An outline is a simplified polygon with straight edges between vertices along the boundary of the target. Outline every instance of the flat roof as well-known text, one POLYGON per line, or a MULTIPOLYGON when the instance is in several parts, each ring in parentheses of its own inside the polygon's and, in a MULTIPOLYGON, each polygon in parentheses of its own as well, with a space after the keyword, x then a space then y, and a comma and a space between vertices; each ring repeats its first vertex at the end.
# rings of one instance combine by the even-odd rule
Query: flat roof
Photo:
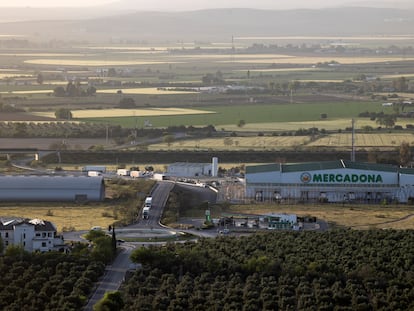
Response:
POLYGON ((392 165, 372 163, 356 162, 349 161, 343 160, 338 160, 336 161, 314 162, 292 163, 278 163, 249 166, 246 167, 246 174, 262 173, 279 171, 284 173, 293 172, 310 171, 325 170, 346 168, 350 169, 365 170, 385 172, 399 172, 407 174, 414 174, 414 169, 402 168, 392 165))

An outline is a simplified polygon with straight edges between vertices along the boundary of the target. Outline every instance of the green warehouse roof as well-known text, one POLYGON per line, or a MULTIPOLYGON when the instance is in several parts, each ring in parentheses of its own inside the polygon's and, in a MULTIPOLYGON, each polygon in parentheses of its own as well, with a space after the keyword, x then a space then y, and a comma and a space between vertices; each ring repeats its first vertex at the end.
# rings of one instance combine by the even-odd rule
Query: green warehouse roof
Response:
MULTIPOLYGON (((246 167, 246 173, 249 174, 269 172, 279 171, 284 172, 294 172, 309 171, 324 170, 345 168, 363 170, 394 172, 401 170, 404 170, 395 166, 383 164, 369 163, 355 162, 340 160, 335 161, 317 162, 296 163, 278 164, 280 163, 249 166, 246 167)), ((410 171, 406 168, 403 173, 409 174, 414 173, 414 170, 410 171)))

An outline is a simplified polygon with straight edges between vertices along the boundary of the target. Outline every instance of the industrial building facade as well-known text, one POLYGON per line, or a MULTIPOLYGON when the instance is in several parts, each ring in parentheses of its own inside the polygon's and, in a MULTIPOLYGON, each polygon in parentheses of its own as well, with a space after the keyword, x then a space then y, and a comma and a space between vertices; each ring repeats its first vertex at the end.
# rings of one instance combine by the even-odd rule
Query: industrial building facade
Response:
POLYGON ((76 201, 80 202, 91 201, 103 201, 105 197, 105 189, 104 180, 101 175, 97 177, 75 176, 26 176, 19 175, 15 176, 0 176, 0 201, 76 201))
POLYGON ((396 201, 404 203, 414 199, 414 169, 385 165, 337 160, 339 161, 306 163, 284 164, 279 163, 251 166, 246 166, 246 197, 258 201, 280 202, 284 201, 297 202, 344 202, 351 201, 373 203, 396 201))
POLYGON ((218 158, 213 157, 211 163, 199 163, 179 162, 171 164, 167 167, 166 175, 173 177, 187 177, 191 178, 196 177, 211 176, 216 177, 218 172, 218 158))

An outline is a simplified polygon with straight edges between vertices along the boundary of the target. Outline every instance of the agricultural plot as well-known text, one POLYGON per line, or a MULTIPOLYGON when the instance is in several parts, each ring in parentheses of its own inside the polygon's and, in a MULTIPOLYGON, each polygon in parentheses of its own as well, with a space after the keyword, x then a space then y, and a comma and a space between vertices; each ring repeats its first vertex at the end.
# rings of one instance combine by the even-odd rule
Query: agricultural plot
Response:
POLYGON ((301 136, 287 137, 259 137, 255 136, 253 137, 238 137, 214 138, 191 140, 184 140, 175 142, 170 144, 164 143, 154 144, 149 146, 149 150, 176 150, 185 149, 190 150, 194 149, 224 150, 245 150, 252 149, 256 150, 265 149, 278 149, 286 147, 292 147, 306 144, 310 138, 301 136))
MULTIPOLYGON (((352 123, 351 119, 347 118, 327 120, 321 120, 294 122, 278 122, 248 123, 241 128, 234 124, 230 124, 222 125, 221 127, 229 131, 265 131, 263 132, 275 131, 279 132, 283 131, 290 132, 294 132, 300 129, 318 128, 319 130, 324 129, 330 131, 351 127, 352 123)), ((366 119, 356 119, 357 128, 360 128, 364 126, 371 126, 374 128, 378 126, 375 122, 365 118, 366 119)))
MULTIPOLYGON (((260 55, 254 59, 236 59, 220 61, 221 62, 236 62, 241 63, 262 64, 267 63, 290 64, 314 64, 321 63, 330 62, 334 60, 340 64, 359 64, 382 63, 386 63, 390 62, 401 61, 401 58, 391 57, 343 57, 339 56, 333 57, 334 56, 324 57, 315 57, 311 56, 303 57, 272 57, 268 56, 260 57, 260 55)), ((413 61, 414 58, 405 58, 404 61, 413 61)))
POLYGON ((97 93, 108 94, 116 94, 119 92, 117 91, 122 91, 122 94, 142 94, 161 95, 166 95, 187 94, 195 94, 199 92, 193 91, 189 91, 171 90, 167 88, 131 88, 127 89, 123 88, 119 88, 121 89, 110 89, 98 90, 97 93))
MULTIPOLYGON (((72 112, 73 118, 77 119, 88 118, 103 118, 141 116, 139 117, 160 116, 189 115, 204 114, 208 114, 215 113, 212 111, 200 110, 196 109, 174 108, 150 108, 146 109, 106 109, 100 110, 96 109, 80 110, 73 110, 72 112)), ((47 117, 53 117, 55 113, 51 112, 42 112, 40 113, 36 113, 36 115, 47 117)))
POLYGON ((7 146, 7 148, 37 148, 41 150, 47 150, 51 148, 51 146, 58 146, 64 143, 68 149, 81 150, 86 150, 93 146, 99 145, 106 146, 108 145, 108 141, 104 137, 100 139, 98 138, 66 138, 62 139, 52 138, 0 138, 0 146, 7 146))
MULTIPOLYGON (((308 136, 264 136, 244 137, 214 138, 177 141, 169 144, 165 143, 154 144, 149 147, 150 150, 156 150, 160 149, 165 150, 195 149, 228 150, 245 150, 252 149, 257 150, 270 149, 279 150, 285 148, 289 148, 302 146, 311 147, 345 147, 350 148, 352 145, 352 137, 351 133, 342 133, 340 134, 333 134, 325 136, 314 141, 308 136)), ((355 134, 355 146, 358 148, 367 148, 372 147, 381 148, 396 147, 400 146, 402 142, 407 142, 414 145, 414 134, 406 133, 383 133, 379 134, 355 134)))
MULTIPOLYGON (((136 111, 135 117, 131 117, 117 118, 105 119, 105 117, 99 117, 100 113, 110 117, 103 109, 97 115, 89 114, 89 118, 96 122, 107 122, 124 126, 134 126, 137 122, 142 125, 147 120, 155 127, 166 127, 175 125, 196 126, 202 126, 211 125, 215 126, 217 130, 223 129, 240 130, 249 130, 253 131, 261 128, 262 124, 267 124, 267 130, 273 131, 280 130, 297 130, 301 128, 307 128, 316 127, 317 123, 319 129, 331 127, 334 129, 349 127, 351 126, 351 119, 356 117, 359 113, 367 111, 377 112, 382 111, 393 110, 389 107, 382 107, 380 103, 368 102, 358 102, 318 103, 316 102, 311 104, 307 103, 296 104, 236 105, 209 106, 208 110, 204 107, 194 107, 191 109, 202 112, 192 115, 183 113, 150 115, 142 115, 136 111), (244 120, 246 124, 243 128, 238 128, 237 125, 240 120, 244 120), (321 119, 322 112, 328 115, 328 119, 321 119), (287 122, 288 128, 283 128, 287 122), (204 111, 208 113, 201 113, 204 111)), ((357 123, 359 127, 366 123, 375 126, 375 122, 369 121, 369 119, 362 119, 357 123)), ((127 113, 132 110, 126 110, 127 113)))
MULTIPOLYGON (((365 134, 356 133, 355 136, 355 146, 364 148, 365 147, 397 147, 401 145, 401 143, 406 142, 412 145, 414 142, 414 134, 408 133, 379 133, 365 134)), ((318 139, 308 144, 308 146, 319 147, 329 146, 334 147, 348 147, 352 145, 352 135, 349 133, 339 133, 335 134, 332 134, 318 139)))
MULTIPOLYGON (((137 94, 160 95, 167 95, 188 94, 195 94, 199 92, 193 91, 189 91, 171 90, 163 88, 132 88, 128 89, 122 88, 117 89, 106 89, 98 90, 97 93, 102 94, 118 94, 119 90, 124 94, 137 94)), ((30 89, 26 90, 22 90, 8 91, 0 92, 0 94, 48 94, 53 93, 53 89, 45 89, 39 90, 30 89)), ((60 85, 66 85, 69 83, 66 81, 50 81, 43 84, 60 85)), ((1 73, 0 76, 1 79, 1 73)))
POLYGON ((90 60, 72 59, 50 59, 44 58, 46 59, 33 59, 23 61, 27 64, 44 65, 69 66, 90 66, 94 67, 99 66, 119 66, 142 65, 148 65, 169 64, 173 63, 176 64, 180 62, 163 61, 127 60, 98 60, 94 59, 90 60))

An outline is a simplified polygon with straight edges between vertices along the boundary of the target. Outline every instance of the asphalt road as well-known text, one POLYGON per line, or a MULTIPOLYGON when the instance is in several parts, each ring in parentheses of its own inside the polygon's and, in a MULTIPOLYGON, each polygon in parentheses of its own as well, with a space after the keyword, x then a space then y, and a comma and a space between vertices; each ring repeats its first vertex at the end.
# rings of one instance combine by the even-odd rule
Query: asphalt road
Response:
POLYGON ((130 259, 130 255, 135 246, 133 247, 124 247, 120 248, 120 252, 114 261, 111 266, 107 266, 104 276, 99 283, 97 288, 89 300, 88 303, 84 309, 86 311, 93 311, 93 307, 99 300, 103 298, 104 294, 111 291, 117 291, 122 283, 126 272, 130 267, 131 263, 130 259))
MULTIPOLYGON (((104 276, 98 285, 94 293, 90 298, 87 305, 84 310, 89 311, 93 311, 93 305, 103 298, 104 294, 109 291, 114 291, 118 290, 123 281, 126 271, 130 268, 132 263, 129 257, 131 253, 135 248, 149 243, 122 243, 121 250, 111 266, 108 266, 104 276)), ((135 224, 122 228, 117 228, 116 231, 118 237, 122 237, 122 234, 131 233, 135 231, 137 235, 142 234, 151 234, 154 228, 159 232, 164 230, 168 232, 172 231, 161 226, 159 222, 164 208, 170 192, 174 188, 175 182, 163 181, 157 183, 151 194, 153 199, 149 219, 138 219, 135 224)), ((76 241, 80 239, 80 234, 85 233, 85 231, 74 233, 65 233, 65 239, 76 241)), ((206 188, 201 189, 200 187, 188 186, 197 191, 201 191, 205 192, 207 197, 213 200, 215 193, 206 188)), ((206 236, 212 236, 207 234, 206 234, 206 236)))
POLYGON ((140 228, 144 229, 159 228, 163 228, 159 223, 163 210, 168 198, 170 192, 174 186, 174 182, 162 181, 157 183, 153 189, 151 194, 152 198, 152 205, 150 210, 148 219, 143 219, 140 216, 135 224, 128 226, 128 228, 140 228))

